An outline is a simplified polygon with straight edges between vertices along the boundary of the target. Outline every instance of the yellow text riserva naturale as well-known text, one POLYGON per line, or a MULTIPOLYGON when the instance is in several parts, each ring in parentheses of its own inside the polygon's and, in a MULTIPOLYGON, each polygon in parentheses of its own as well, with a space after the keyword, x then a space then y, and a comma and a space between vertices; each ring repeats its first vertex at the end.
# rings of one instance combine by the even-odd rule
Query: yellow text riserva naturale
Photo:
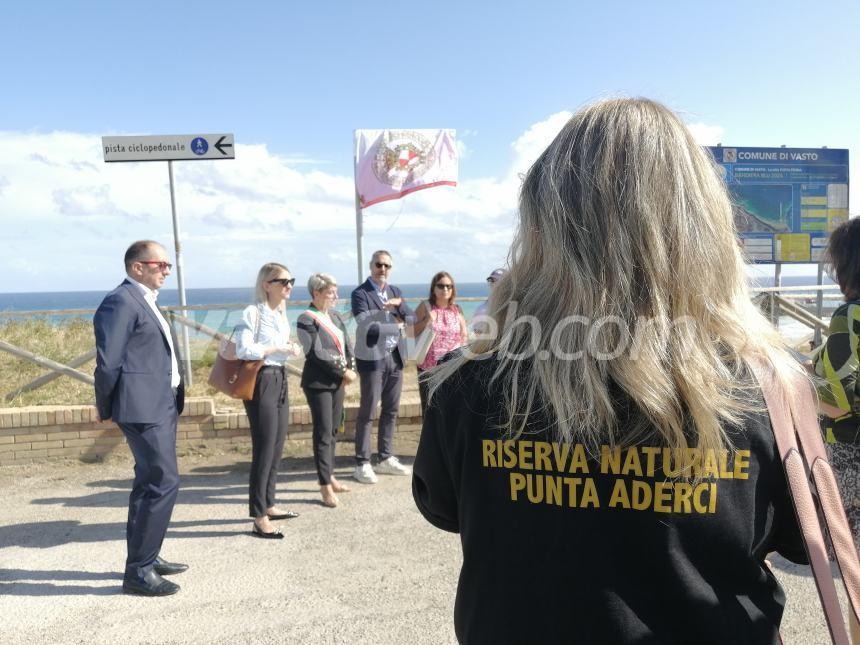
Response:
POLYGON ((745 480, 749 477, 750 450, 702 450, 697 448, 673 449, 652 446, 614 447, 601 445, 599 460, 589 460, 584 445, 543 441, 483 439, 481 455, 483 468, 508 470, 510 501, 578 508, 614 508, 662 513, 711 514, 717 511, 718 480, 745 480), (594 479, 596 475, 615 477, 608 499, 601 499, 594 479))

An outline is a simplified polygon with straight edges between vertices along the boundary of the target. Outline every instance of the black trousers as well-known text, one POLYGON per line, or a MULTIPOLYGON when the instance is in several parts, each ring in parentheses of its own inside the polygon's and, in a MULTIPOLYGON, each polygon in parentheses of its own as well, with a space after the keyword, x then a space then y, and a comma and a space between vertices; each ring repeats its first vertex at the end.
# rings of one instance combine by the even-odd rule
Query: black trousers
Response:
POLYGON ((427 370, 422 370, 421 368, 417 368, 418 382, 422 416, 426 415, 427 402, 429 391, 429 384, 422 379, 422 374, 427 370))
POLYGON ((380 462, 392 455, 394 434, 402 387, 402 367, 390 352, 381 362, 381 369, 368 372, 359 372, 360 386, 360 402, 355 431, 355 455, 358 466, 371 460, 371 434, 372 420, 377 404, 381 403, 378 432, 378 455, 380 462))
POLYGON ((179 480, 176 452, 176 437, 177 417, 175 408, 166 419, 159 423, 119 423, 135 459, 133 487, 130 496, 126 531, 127 547, 126 575, 142 578, 152 566, 160 551, 178 494, 179 480))
POLYGON ((277 477, 288 427, 289 411, 286 374, 282 367, 265 367, 258 373, 253 400, 243 402, 250 424, 252 443, 252 460, 249 481, 249 515, 256 518, 266 515, 266 509, 275 505, 277 477))
POLYGON ((318 476, 318 481, 321 486, 330 484, 335 460, 336 434, 342 418, 345 388, 340 387, 335 390, 326 390, 305 388, 304 390, 310 409, 313 425, 313 453, 318 476))

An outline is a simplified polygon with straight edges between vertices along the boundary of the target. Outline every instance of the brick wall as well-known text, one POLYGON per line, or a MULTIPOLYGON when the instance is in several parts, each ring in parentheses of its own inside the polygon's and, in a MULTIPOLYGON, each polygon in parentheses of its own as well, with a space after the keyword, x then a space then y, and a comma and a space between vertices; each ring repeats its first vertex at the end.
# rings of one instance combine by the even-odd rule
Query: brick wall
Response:
MULTIPOLYGON (((38 406, 23 408, 0 408, 0 465, 23 464, 62 458, 76 458, 86 461, 96 461, 113 452, 127 450, 122 432, 113 424, 97 423, 95 406, 38 406)), ((250 444, 249 424, 244 412, 217 412, 212 398, 192 398, 187 401, 177 429, 177 450, 233 444, 250 444)), ((312 428, 309 407, 295 405, 290 412, 289 440, 305 441, 311 439, 312 428)), ((400 404, 398 433, 420 433, 421 418, 419 403, 405 401, 400 404)), ((352 437, 353 425, 357 412, 357 405, 347 405, 347 439, 352 437)))

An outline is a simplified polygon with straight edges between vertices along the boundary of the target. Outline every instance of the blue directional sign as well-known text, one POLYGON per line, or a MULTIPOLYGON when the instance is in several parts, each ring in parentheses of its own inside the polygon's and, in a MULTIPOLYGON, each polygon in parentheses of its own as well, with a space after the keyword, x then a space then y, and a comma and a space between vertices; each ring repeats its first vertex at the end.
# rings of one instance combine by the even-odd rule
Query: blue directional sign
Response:
POLYGON ((717 146, 708 148, 722 170, 733 201, 735 222, 748 256, 752 261, 762 263, 819 263, 830 232, 837 226, 848 219, 848 196, 849 154, 848 149, 732 147, 717 146))
POLYGON ((192 140, 191 145, 191 149, 193 153, 199 156, 205 155, 209 147, 208 143, 205 138, 197 137, 192 140))

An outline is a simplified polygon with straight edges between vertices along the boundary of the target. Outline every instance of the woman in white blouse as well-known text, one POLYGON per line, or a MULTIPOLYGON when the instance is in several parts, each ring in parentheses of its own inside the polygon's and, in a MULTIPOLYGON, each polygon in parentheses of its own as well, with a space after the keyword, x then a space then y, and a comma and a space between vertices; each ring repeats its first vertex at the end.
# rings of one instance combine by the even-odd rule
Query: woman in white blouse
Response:
POLYGON ((282 539, 284 535, 272 525, 270 521, 298 517, 297 513, 276 508, 275 501, 277 476, 287 432, 289 414, 287 374, 284 367, 287 360, 303 354, 300 345, 290 340, 290 326, 285 311, 285 302, 289 297, 295 280, 285 265, 267 262, 258 272, 255 290, 255 303, 244 310, 237 341, 237 357, 246 360, 263 360, 264 364, 257 376, 253 400, 243 402, 250 424, 252 443, 252 459, 249 482, 249 514, 254 519, 253 534, 261 538, 282 539))

